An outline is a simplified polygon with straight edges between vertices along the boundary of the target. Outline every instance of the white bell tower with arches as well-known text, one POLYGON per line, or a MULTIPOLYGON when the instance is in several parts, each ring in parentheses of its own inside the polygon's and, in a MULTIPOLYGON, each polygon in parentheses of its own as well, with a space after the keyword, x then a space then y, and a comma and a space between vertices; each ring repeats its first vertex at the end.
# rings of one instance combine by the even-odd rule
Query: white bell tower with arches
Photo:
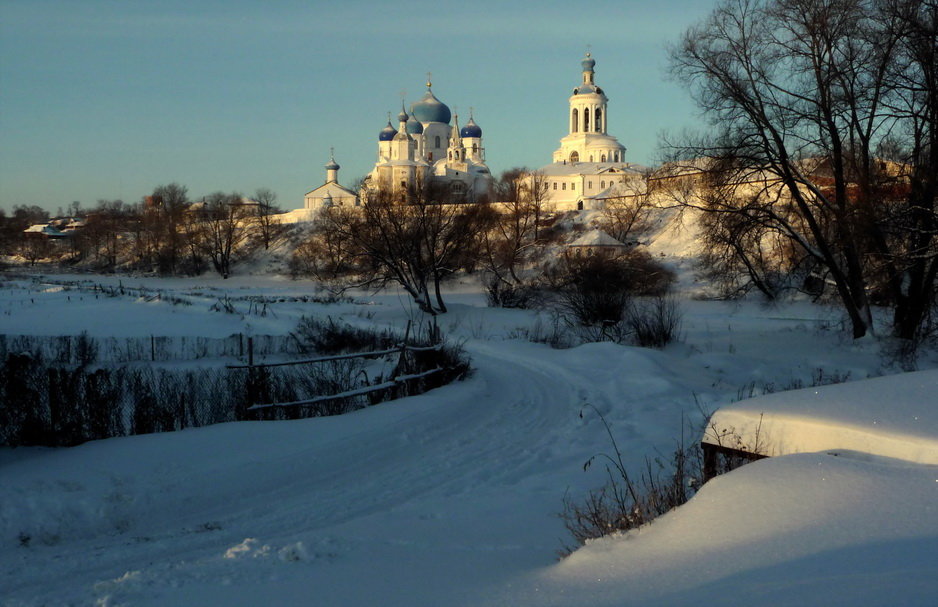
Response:
POLYGON ((625 147, 620 144, 617 139, 607 133, 608 115, 607 111, 608 99, 602 89, 596 85, 594 69, 596 62, 588 51, 581 63, 582 69, 582 82, 575 88, 569 99, 568 121, 568 133, 561 141, 561 146, 553 155, 554 162, 569 162, 620 163, 624 162, 625 147))

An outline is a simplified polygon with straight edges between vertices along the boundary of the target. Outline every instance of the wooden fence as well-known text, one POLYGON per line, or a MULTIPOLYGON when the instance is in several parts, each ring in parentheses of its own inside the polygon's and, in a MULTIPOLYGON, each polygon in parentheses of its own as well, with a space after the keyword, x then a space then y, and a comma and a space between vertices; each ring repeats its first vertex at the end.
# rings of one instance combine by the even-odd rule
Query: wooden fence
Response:
MULTIPOLYGON (((442 349, 442 344, 427 346, 412 346, 407 343, 410 332, 409 322, 403 344, 393 348, 374 351, 333 355, 286 362, 254 364, 252 337, 248 339, 247 345, 248 357, 248 365, 227 365, 226 368, 247 370, 250 378, 255 378, 258 370, 267 368, 309 364, 316 364, 362 358, 374 358, 398 353, 398 361, 394 371, 398 374, 382 383, 363 386, 338 393, 318 396, 307 399, 289 402, 257 404, 253 402, 252 394, 248 394, 249 406, 247 411, 259 411, 268 409, 298 407, 296 408, 311 407, 326 402, 354 397, 381 391, 393 390, 400 387, 408 382, 426 377, 445 370, 441 367, 408 374, 407 352, 438 351, 442 349)), ((254 385, 255 381, 247 381, 248 386, 254 385)))
POLYGON ((9 353, 29 352, 40 355, 44 360, 65 364, 151 362, 164 362, 194 360, 206 358, 243 358, 248 352, 248 344, 250 340, 252 353, 261 356, 302 354, 304 349, 294 335, 264 335, 246 336, 238 332, 227 337, 217 338, 193 336, 92 337, 86 335, 60 336, 13 335, 0 335, 0 358, 5 359, 9 353))

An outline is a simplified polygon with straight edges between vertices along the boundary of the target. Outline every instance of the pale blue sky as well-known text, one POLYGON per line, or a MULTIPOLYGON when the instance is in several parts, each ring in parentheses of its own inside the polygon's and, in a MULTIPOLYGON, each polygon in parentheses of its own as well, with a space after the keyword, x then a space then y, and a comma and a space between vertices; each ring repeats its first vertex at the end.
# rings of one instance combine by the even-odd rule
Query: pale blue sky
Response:
POLYGON ((349 184, 373 167, 378 132, 400 108, 400 91, 406 91, 408 105, 423 95, 426 72, 432 71, 434 93, 467 121, 470 105, 483 131, 488 163, 494 174, 515 166, 538 167, 548 163, 566 129, 567 97, 580 78, 580 61, 589 43, 596 61, 596 81, 609 95, 608 129, 628 148, 627 161, 654 164, 658 133, 695 124, 695 111, 682 87, 665 79, 666 46, 713 7, 711 0, 556 2, 478 2, 265 1, 0 0, 0 208, 33 203, 53 211, 75 200, 92 207, 98 199, 120 198, 133 203, 161 183, 180 182, 196 197, 218 190, 251 193, 260 186, 275 190, 284 208, 300 208, 304 193, 322 183, 330 146, 334 146, 342 183, 349 184))

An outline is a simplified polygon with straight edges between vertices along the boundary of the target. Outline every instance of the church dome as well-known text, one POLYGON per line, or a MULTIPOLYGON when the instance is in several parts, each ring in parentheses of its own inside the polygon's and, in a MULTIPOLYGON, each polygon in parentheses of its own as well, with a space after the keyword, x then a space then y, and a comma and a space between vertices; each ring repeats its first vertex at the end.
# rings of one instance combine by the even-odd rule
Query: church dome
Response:
POLYGON ((411 108, 411 112, 419 122, 423 123, 434 122, 449 124, 451 117, 451 112, 448 106, 441 102, 433 94, 429 88, 421 100, 413 104, 411 108))
POLYGON ((475 123, 473 118, 470 118, 469 122, 460 130, 460 137, 471 138, 482 138, 482 129, 475 123))
POLYGON ((329 163, 326 164, 324 168, 328 170, 338 170, 341 168, 340 167, 333 158, 331 158, 329 163))
POLYGON ((412 114, 407 121, 406 126, 406 132, 409 134, 414 135, 423 134, 423 126, 412 114))
POLYGON ((584 58, 581 63, 583 71, 593 71, 596 61, 590 56, 592 55, 588 52, 584 58))
POLYGON ((391 141, 397 133, 397 130, 393 127, 389 121, 384 129, 381 130, 379 134, 379 141, 391 141))

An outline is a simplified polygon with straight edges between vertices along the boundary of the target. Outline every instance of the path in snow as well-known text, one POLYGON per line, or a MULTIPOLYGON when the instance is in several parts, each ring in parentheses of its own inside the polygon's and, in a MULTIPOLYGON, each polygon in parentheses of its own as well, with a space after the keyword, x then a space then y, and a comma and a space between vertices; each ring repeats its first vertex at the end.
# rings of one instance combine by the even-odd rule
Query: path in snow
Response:
POLYGON ((690 405, 690 394, 654 360, 660 353, 600 343, 562 352, 523 342, 472 342, 468 347, 477 371, 472 379, 422 396, 340 417, 290 422, 228 424, 178 433, 116 439, 36 456, 10 465, 0 519, 6 545, 23 529, 37 539, 30 548, 0 551, 3 585, 14 599, 37 602, 108 597, 123 600, 186 603, 188 599, 230 583, 230 600, 244 605, 267 584, 283 582, 282 560, 299 559, 296 569, 307 568, 295 583, 321 588, 317 604, 376 601, 382 604, 412 604, 416 587, 430 599, 450 600, 498 582, 521 568, 550 564, 564 532, 555 516, 567 485, 594 484, 600 479, 580 472, 586 457, 609 446, 596 416, 578 417, 579 409, 587 402, 606 414, 624 445, 646 454, 656 447, 667 448, 676 428, 663 426, 662 417, 680 423, 680 406, 690 405), (439 571, 437 582, 402 581, 413 568, 397 571, 406 563, 439 571), (364 586, 352 582, 357 568, 369 567, 387 582, 364 586), (38 563, 54 563, 55 581, 49 584, 50 567, 38 563), (58 536, 50 547, 40 540, 58 536))

